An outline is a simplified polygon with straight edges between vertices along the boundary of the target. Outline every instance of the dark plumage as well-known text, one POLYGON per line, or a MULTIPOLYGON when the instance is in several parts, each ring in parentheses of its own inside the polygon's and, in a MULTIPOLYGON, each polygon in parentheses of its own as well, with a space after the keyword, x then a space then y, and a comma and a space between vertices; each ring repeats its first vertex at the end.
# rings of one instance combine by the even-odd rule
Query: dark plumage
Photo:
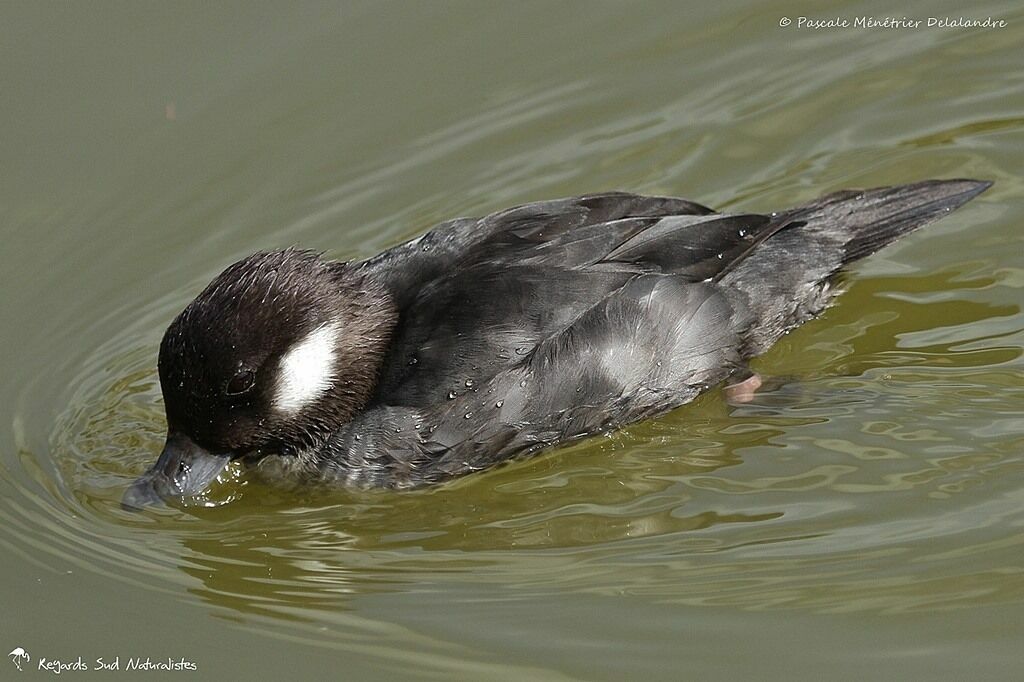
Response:
POLYGON ((306 251, 258 253, 227 268, 172 322, 160 348, 160 375, 169 424, 168 444, 156 465, 125 494, 126 507, 200 492, 231 458, 266 459, 264 466, 285 475, 355 486, 405 488, 436 483, 550 446, 655 415, 683 404, 743 369, 745 360, 764 352, 779 336, 822 311, 831 298, 830 283, 842 267, 972 199, 991 184, 972 180, 948 180, 828 195, 802 207, 768 215, 724 215, 682 199, 611 193, 529 204, 476 219, 456 219, 364 262, 332 263, 306 251))

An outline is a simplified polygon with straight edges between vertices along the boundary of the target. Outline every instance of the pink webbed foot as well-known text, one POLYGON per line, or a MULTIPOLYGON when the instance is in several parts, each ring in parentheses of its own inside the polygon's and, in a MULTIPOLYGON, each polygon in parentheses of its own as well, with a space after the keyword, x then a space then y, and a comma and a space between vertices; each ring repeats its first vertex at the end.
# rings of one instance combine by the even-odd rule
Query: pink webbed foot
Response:
POLYGON ((724 389, 726 400, 731 403, 747 403, 753 400, 756 390, 762 386, 763 381, 760 375, 756 373, 749 373, 746 377, 740 381, 726 385, 724 389))

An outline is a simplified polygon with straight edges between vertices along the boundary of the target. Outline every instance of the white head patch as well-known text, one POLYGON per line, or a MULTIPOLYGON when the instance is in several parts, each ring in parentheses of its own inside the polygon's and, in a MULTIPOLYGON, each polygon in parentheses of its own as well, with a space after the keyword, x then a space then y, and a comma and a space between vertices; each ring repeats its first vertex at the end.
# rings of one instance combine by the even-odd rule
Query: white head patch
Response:
POLYGON ((334 371, 337 338, 339 330, 336 324, 328 324, 318 328, 290 348, 283 356, 280 365, 280 375, 278 379, 273 404, 278 410, 290 414, 294 414, 313 401, 331 387, 335 378, 334 371))

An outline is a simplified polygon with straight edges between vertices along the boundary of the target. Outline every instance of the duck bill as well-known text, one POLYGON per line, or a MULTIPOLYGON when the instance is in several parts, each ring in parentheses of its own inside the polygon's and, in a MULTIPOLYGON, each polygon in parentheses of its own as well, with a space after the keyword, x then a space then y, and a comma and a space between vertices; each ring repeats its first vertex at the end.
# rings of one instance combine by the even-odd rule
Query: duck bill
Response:
POLYGON ((230 454, 216 454, 208 452, 182 433, 170 432, 162 452, 154 466, 136 481, 126 492, 122 500, 122 508, 133 511, 158 504, 167 499, 186 497, 204 492, 210 483, 221 473, 231 460, 230 454))

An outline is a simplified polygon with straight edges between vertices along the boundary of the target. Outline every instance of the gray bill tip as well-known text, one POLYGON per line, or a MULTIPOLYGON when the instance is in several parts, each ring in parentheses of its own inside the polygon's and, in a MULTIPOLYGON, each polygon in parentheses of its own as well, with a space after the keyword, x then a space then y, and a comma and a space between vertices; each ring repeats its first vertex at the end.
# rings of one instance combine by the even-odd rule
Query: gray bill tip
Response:
POLYGON ((126 511, 137 512, 149 507, 163 505, 163 499, 157 491, 151 477, 147 474, 135 481, 127 490, 122 497, 121 508, 126 511))

